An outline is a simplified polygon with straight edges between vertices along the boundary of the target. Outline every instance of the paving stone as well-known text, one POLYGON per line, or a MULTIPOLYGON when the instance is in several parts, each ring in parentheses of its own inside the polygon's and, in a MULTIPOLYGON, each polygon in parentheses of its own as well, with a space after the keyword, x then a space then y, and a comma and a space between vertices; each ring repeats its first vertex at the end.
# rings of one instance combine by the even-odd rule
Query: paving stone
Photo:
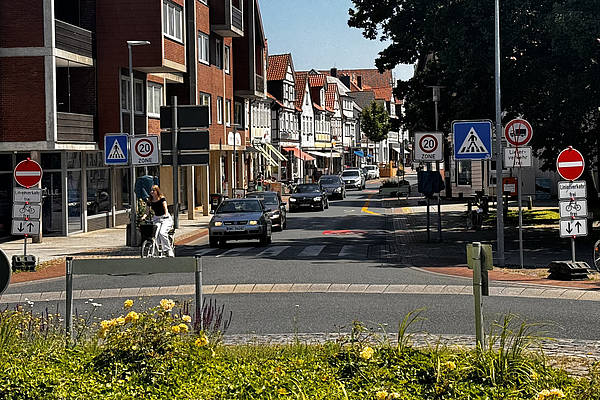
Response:
POLYGON ((510 297, 516 297, 521 295, 521 293, 526 289, 522 287, 506 287, 503 291, 501 295, 503 296, 510 297))
POLYGON ((567 289, 550 288, 543 291, 543 293, 538 297, 543 298, 560 298, 560 297, 567 289))
POLYGON ((385 289, 384 293, 394 294, 401 293, 404 291, 407 285, 405 284, 394 284, 390 285, 387 285, 389 286, 385 289))
POLYGON ((503 290, 504 292, 505 287, 489 287, 489 295, 492 296, 498 296, 502 295, 503 290))
POLYGON ((119 288, 111 288, 107 289, 102 289, 99 297, 102 298, 106 298, 119 297, 121 289, 119 288))
POLYGON ((347 290, 347 292, 352 293, 362 293, 366 290, 369 285, 367 284, 351 284, 347 290))
POLYGON ((254 288, 252 293, 269 293, 272 289, 274 285, 275 284, 255 284, 254 288))
POLYGON ((81 292, 78 298, 81 299, 91 299, 93 300, 99 297, 101 293, 101 289, 91 289, 87 290, 81 290, 81 292))
POLYGON ((237 284, 234 289, 233 292, 234 293, 252 293, 254 286, 254 284, 237 284))
POLYGON ((22 300, 25 302, 29 300, 30 301, 36 302, 41 301, 42 298, 41 297, 42 293, 40 292, 35 292, 33 293, 24 293, 22 296, 22 300))
POLYGON ((179 295, 188 295, 195 294, 195 289, 196 291, 195 285, 179 285, 176 290, 176 294, 179 295))
POLYGON ((203 294, 213 294, 216 287, 216 285, 202 285, 202 290, 203 294))
POLYGON ((365 290, 363 293, 384 293, 384 292, 387 288, 390 285, 369 285, 365 290))
POLYGON ((404 293, 417 294, 423 293, 422 292, 425 288, 428 285, 412 285, 408 284, 410 285, 406 285, 405 290, 402 292, 404 293))
POLYGON ((0 303, 19 303, 21 300, 21 294, 5 294, 0 297, 0 303))
POLYGON ((228 294, 233 293, 234 290, 236 285, 232 284, 227 284, 225 285, 217 285, 213 293, 216 294, 228 294))
POLYGON ((41 301, 57 301, 61 300, 61 293, 64 293, 62 292, 57 291, 54 291, 50 292, 42 292, 41 297, 41 301))
POLYGON ((521 293, 519 296, 522 297, 528 297, 537 298, 546 290, 543 288, 525 288, 521 293))
POLYGON ((309 291, 311 284, 293 284, 291 290, 290 288, 290 292, 305 293, 306 293, 309 291))
POLYGON ((473 287, 469 285, 470 286, 464 286, 461 291, 460 294, 467 295, 473 295, 473 287))
POLYGON ((331 284, 329 287, 328 292, 337 293, 345 293, 348 289, 350 286, 350 284, 331 284))
POLYGON ((141 296, 158 296, 160 288, 158 287, 141 287, 138 295, 141 296))
POLYGON ((320 284, 312 284, 310 287, 309 291, 314 293, 316 292, 320 293, 325 292, 327 292, 331 284, 327 283, 327 284, 318 283, 320 284))
POLYGON ((176 294, 178 289, 178 286, 161 286, 159 289, 159 295, 162 296, 170 296, 176 294))
POLYGON ((422 291, 422 293, 427 294, 441 294, 446 286, 447 285, 427 285, 422 291))
MULTIPOLYGON (((83 290, 73 290, 72 293, 72 298, 75 299, 80 299, 85 298, 82 295, 83 290)), ((65 295, 65 300, 66 298, 66 293, 65 295)))
POLYGON ((581 290, 568 289, 559 297, 562 299, 570 299, 575 300, 580 298, 586 292, 581 290))
POLYGON ((289 292, 292 287, 293 284, 289 283, 291 284, 274 284, 271 290, 272 293, 285 293, 289 292))
POLYGON ((121 288, 120 292, 120 296, 125 297, 123 298, 137 297, 139 294, 140 288, 121 288))
POLYGON ((585 291, 585 292, 579 299, 579 300, 596 301, 600 301, 600 292, 596 291, 585 291))

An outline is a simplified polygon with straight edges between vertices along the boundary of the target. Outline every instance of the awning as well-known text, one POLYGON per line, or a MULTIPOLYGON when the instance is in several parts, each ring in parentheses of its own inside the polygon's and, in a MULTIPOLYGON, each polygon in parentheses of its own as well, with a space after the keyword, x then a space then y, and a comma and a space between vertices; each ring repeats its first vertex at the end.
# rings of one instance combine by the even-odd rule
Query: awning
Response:
POLYGON ((283 150, 293 152, 296 158, 300 158, 305 161, 313 161, 316 159, 315 158, 299 149, 296 147, 284 147, 283 150))
POLYGON ((335 151, 331 152, 326 152, 328 151, 323 152, 317 151, 308 151, 308 153, 316 156, 328 158, 337 158, 341 157, 341 154, 340 153, 335 151))
POLYGON ((359 157, 365 157, 364 152, 361 150, 356 150, 358 151, 354 151, 354 154, 358 156, 359 157))
POLYGON ((287 159, 278 149, 273 146, 269 143, 265 143, 266 147, 271 151, 279 161, 286 161, 287 159))
POLYGON ((397 152, 398 153, 402 153, 400 148, 392 147, 391 146, 392 150, 393 150, 397 152))
POLYGON ((253 146, 259 151, 271 166, 277 166, 278 164, 268 153, 263 147, 257 144, 253 146))
POLYGON ((370 154, 369 154, 365 156, 369 158, 374 158, 374 156, 370 154))

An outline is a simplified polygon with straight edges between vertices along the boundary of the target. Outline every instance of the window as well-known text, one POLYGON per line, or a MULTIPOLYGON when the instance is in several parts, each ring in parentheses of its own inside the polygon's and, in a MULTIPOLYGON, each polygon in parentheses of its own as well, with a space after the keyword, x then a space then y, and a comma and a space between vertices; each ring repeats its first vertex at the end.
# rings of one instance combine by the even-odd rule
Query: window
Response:
MULTIPOLYGON (((128 112, 130 111, 131 97, 130 86, 130 82, 129 77, 124 77, 124 75, 121 79, 121 107, 122 111, 128 112)), ((135 112, 139 114, 144 114, 144 102, 143 91, 144 83, 142 80, 134 79, 135 106, 135 112)))
POLYGON ((471 160, 463 161, 456 161, 457 175, 457 185, 471 185, 471 160))
POLYGON ((223 98, 219 97, 217 97, 217 122, 218 124, 222 124, 223 122, 223 98))
POLYGON ((243 103, 238 102, 234 102, 234 124, 243 127, 244 123, 244 107, 243 103))
POLYGON ((212 123, 212 119, 211 108, 212 110, 211 101, 211 95, 206 93, 200 92, 199 95, 199 105, 207 105, 209 108, 209 124, 212 123))
POLYGON ((209 64, 209 38, 206 34, 199 32, 198 39, 198 50, 199 62, 206 63, 204 64, 209 64))
POLYGON ((227 99, 225 103, 226 107, 225 108, 225 121, 227 126, 230 126, 231 124, 231 100, 229 100, 227 99))
POLYGON ((226 45, 224 47, 224 69, 225 73, 229 74, 230 72, 230 47, 226 45))
POLYGON ((179 41, 183 41, 183 10, 179 5, 166 1, 163 4, 163 31, 166 36, 179 41))
POLYGON ((147 111, 149 116, 160 117, 160 107, 163 103, 162 102, 163 98, 162 93, 162 85, 152 82, 148 82, 147 93, 147 100, 148 106, 147 111))
POLYGON ((223 48, 222 41, 219 39, 215 39, 216 46, 215 47, 215 65, 220 69, 224 68, 223 67, 223 48))

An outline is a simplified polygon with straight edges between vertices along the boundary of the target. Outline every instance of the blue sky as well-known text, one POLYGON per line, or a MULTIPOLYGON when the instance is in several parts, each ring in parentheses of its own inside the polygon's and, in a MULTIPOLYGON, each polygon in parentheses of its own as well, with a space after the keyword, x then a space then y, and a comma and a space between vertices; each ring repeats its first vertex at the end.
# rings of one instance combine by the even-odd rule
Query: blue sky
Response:
MULTIPOLYGON (((385 42, 367 40, 362 35, 361 30, 347 26, 348 14, 348 9, 352 7, 352 2, 348 0, 259 0, 265 30, 269 45, 269 54, 292 53, 295 68, 298 70, 338 68, 342 69, 375 68, 374 61, 379 51, 386 47, 385 42)), ((412 75, 412 65, 400 65, 393 70, 397 79, 409 79, 412 75)))

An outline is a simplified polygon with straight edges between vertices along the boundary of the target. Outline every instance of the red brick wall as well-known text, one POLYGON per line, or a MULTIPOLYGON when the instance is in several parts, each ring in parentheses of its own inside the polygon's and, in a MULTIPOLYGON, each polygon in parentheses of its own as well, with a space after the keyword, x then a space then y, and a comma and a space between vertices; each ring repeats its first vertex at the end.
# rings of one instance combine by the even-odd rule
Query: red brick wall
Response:
POLYGON ((157 119, 150 117, 148 119, 148 133, 151 134, 160 134, 160 119, 157 119))
POLYGON ((185 66, 185 48, 182 44, 170 39, 165 37, 164 40, 164 58, 171 61, 178 63, 185 66))
POLYGON ((46 141, 45 78, 44 57, 9 57, 0 59, 0 141, 18 141, 22 142, 33 141, 46 141))
POLYGON ((0 3, 0 48, 25 47, 44 47, 44 40, 43 1, 37 0, 21 0, 17 1, 3 0, 0 3))

